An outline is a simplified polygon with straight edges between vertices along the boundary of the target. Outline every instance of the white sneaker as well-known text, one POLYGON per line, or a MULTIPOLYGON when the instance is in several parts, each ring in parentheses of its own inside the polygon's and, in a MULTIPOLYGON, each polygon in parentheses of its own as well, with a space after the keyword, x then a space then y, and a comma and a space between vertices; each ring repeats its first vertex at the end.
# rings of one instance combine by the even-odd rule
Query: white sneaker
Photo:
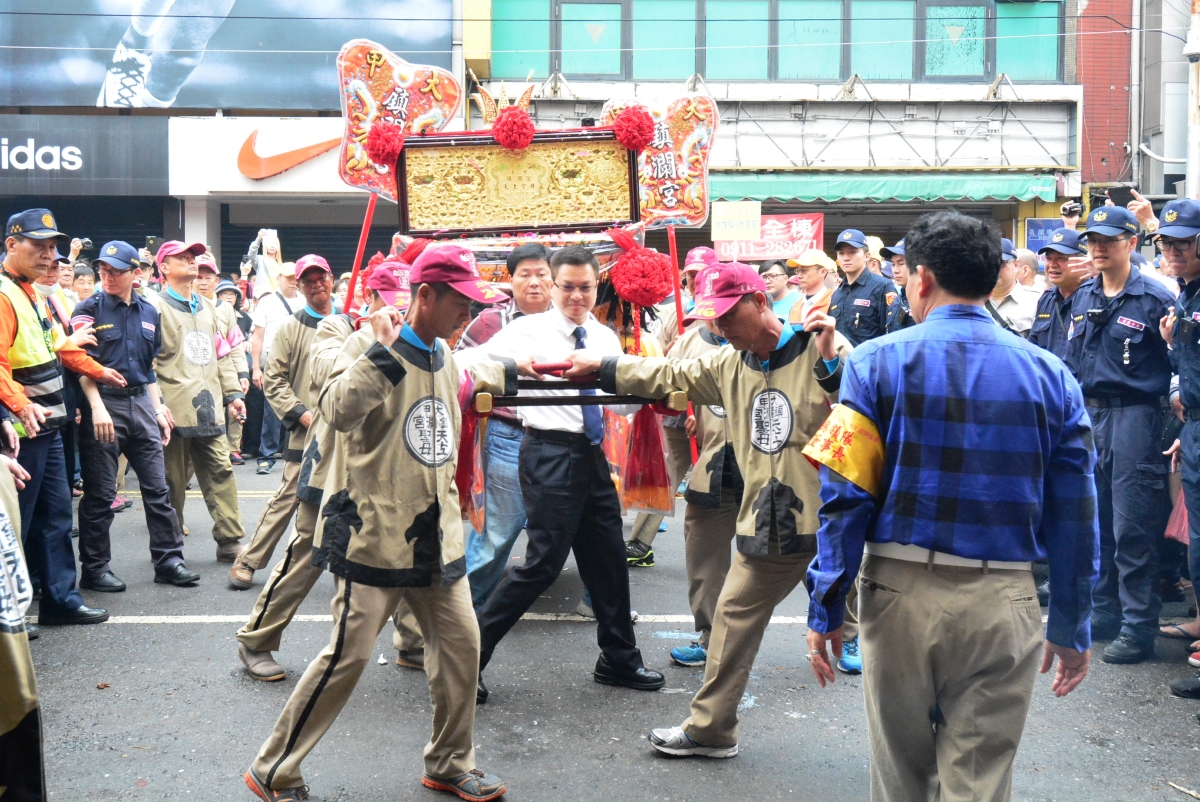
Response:
POLYGON ((738 744, 725 747, 707 746, 699 743, 690 738, 681 728, 676 726, 668 728, 652 730, 648 737, 651 745, 658 751, 675 756, 702 756, 712 758, 732 758, 738 754, 738 744))
POLYGON ((139 51, 127 48, 122 44, 118 44, 111 63, 107 71, 96 103, 96 107, 113 107, 140 108, 146 105, 146 84, 151 66, 151 60, 149 56, 139 51))

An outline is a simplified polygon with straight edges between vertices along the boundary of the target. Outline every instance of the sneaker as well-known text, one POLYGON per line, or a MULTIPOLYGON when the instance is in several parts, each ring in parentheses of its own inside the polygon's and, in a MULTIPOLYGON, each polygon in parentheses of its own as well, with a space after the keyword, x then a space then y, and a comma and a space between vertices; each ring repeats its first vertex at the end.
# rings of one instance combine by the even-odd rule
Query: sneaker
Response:
POLYGON ((234 562, 229 572, 228 578, 231 586, 237 589, 242 590, 250 588, 253 583, 254 570, 239 559, 234 562))
POLYGON ((259 460, 257 464, 256 473, 258 475, 268 475, 271 471, 272 465, 269 460, 259 460))
MULTIPOLYGON (((1194 667, 1200 668, 1200 652, 1195 652, 1189 655, 1187 662, 1194 667)), ((1196 697, 1200 699, 1200 696, 1196 697)))
POLYGON ((296 800, 309 800, 308 786, 301 786, 287 789, 273 790, 268 787, 266 783, 257 776, 251 767, 244 775, 244 781, 247 786, 257 797, 265 802, 290 802, 296 800))
POLYGON ((1170 691, 1173 695, 1184 698, 1193 699, 1200 699, 1200 670, 1191 676, 1172 680, 1169 684, 1170 691))
POLYGON ((468 802, 487 802, 504 795, 507 789, 503 781, 478 769, 474 769, 463 774, 449 778, 434 778, 427 774, 423 775, 422 782, 424 786, 433 790, 451 793, 468 802))
POLYGON ((1106 663, 1117 664, 1134 664, 1142 662, 1154 655, 1154 642, 1141 640, 1129 632, 1122 631, 1103 651, 1101 659, 1106 663))
POLYGON ((660 524, 657 530, 658 533, 664 533, 668 531, 668 525, 666 520, 664 519, 660 524))
POLYGON ((231 464, 237 466, 244 465, 245 461, 241 453, 236 451, 232 451, 230 455, 231 464))
POLYGON ((96 107, 117 107, 132 108, 145 106, 146 84, 151 66, 151 58, 140 51, 128 48, 123 44, 118 44, 114 53, 112 61, 107 71, 96 103, 96 107))
POLYGON ((707 657, 705 648, 697 642, 693 642, 689 646, 683 647, 677 647, 671 650, 670 655, 672 661, 678 665, 686 667, 703 666, 706 662, 707 657))
POLYGON ((422 671, 424 670, 424 654, 423 650, 398 650, 396 664, 401 667, 422 671))
POLYGON ((577 615, 588 618, 595 619, 595 615, 592 607, 587 598, 585 598, 580 600, 575 611, 577 615))
POLYGON ((626 541, 626 554, 627 562, 630 566, 643 567, 654 567, 655 563, 653 549, 648 545, 637 540, 626 541))
POLYGON ((676 498, 685 498, 686 491, 687 487, 687 479, 681 481, 676 490, 676 498))
POLYGON ((663 753, 676 756, 700 756, 714 758, 732 758, 738 754, 738 747, 736 743, 731 746, 722 747, 704 745, 692 739, 679 727, 672 727, 661 729, 655 729, 650 732, 648 739, 653 748, 663 753))
POLYGON ((857 637, 843 643, 843 655, 837 662, 837 668, 844 673, 851 675, 858 675, 862 673, 862 661, 859 648, 859 642, 857 637))
POLYGON ((122 496, 117 495, 112 503, 111 508, 114 513, 123 511, 132 507, 133 505, 132 501, 122 496))

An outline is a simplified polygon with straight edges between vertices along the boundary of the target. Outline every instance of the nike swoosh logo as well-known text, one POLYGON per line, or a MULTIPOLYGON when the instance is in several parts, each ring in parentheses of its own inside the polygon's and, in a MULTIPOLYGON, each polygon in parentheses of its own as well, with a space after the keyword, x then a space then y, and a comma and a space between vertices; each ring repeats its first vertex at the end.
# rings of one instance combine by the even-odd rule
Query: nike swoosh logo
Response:
POLYGON ((331 150, 341 144, 341 138, 334 139, 267 157, 258 155, 255 148, 258 131, 256 128, 247 138, 240 149, 237 160, 237 166, 242 175, 253 180, 262 180, 282 173, 331 150))

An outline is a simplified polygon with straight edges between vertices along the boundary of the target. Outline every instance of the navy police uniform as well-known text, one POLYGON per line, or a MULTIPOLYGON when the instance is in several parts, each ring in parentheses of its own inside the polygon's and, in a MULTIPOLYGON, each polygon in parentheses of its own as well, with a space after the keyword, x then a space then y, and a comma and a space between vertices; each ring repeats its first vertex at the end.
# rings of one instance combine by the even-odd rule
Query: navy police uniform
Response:
MULTIPOLYGON (((836 320, 836 330, 848 339, 854 346, 887 333, 888 293, 895 293, 895 286, 888 280, 865 268, 854 283, 845 282, 834 291, 828 313, 836 320)), ((837 245, 847 244, 857 248, 866 248, 866 240, 862 232, 854 229, 847 229, 838 236, 837 245)))
MULTIPOLYGON (((1066 361, 1067 355, 1067 335, 1071 322, 1072 296, 1064 297, 1058 287, 1050 286, 1042 294, 1038 300, 1036 315, 1029 336, 1030 341, 1066 361)), ((1080 233, 1072 229, 1060 228, 1052 231, 1049 243, 1038 251, 1039 255, 1053 250, 1071 256, 1087 255, 1080 233)))
MULTIPOLYGON (((71 323, 75 329, 91 323, 98 343, 85 350, 102 365, 119 371, 127 381, 125 389, 97 388, 114 427, 115 443, 100 443, 95 437, 91 405, 81 404, 80 451, 84 491, 79 510, 79 547, 81 570, 85 583, 110 571, 112 506, 116 493, 118 456, 124 454, 138 477, 149 533, 151 555, 157 578, 183 562, 183 533, 168 496, 161 434, 155 413, 162 400, 148 396, 148 386, 156 382, 154 363, 162 344, 158 310, 134 291, 128 305, 118 297, 100 291, 78 304, 71 323)), ((138 261, 137 249, 120 241, 104 244, 95 265, 122 270, 132 269, 138 261)))
MULTIPOLYGON (((1100 579, 1096 587, 1093 623, 1098 637, 1111 637, 1117 628, 1141 650, 1152 652, 1161 604, 1157 591, 1157 553, 1169 513, 1167 484, 1168 463, 1161 452, 1160 441, 1172 370, 1167 345, 1159 333, 1159 322, 1175 300, 1163 285, 1132 267, 1124 287, 1114 298, 1105 297, 1100 276, 1083 283, 1072 299, 1072 319, 1068 332, 1068 363, 1079 380, 1094 427, 1097 462, 1095 477, 1101 536, 1100 579)), ((1090 214, 1085 234, 1138 236, 1138 225, 1132 214, 1122 207, 1101 207, 1090 214)))

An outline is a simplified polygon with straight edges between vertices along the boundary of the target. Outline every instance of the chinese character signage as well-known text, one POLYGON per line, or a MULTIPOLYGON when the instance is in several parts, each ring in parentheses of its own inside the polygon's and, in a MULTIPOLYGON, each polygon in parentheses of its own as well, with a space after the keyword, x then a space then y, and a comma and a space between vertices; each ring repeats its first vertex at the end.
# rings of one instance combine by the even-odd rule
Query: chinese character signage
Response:
POLYGON ((1038 218, 1026 218, 1025 223, 1026 240, 1025 247, 1035 252, 1049 244, 1051 235, 1054 230, 1063 227, 1061 218, 1046 219, 1038 218))
POLYGON ((711 238, 715 241, 727 241, 758 240, 761 235, 761 201, 716 201, 712 206, 711 238))
POLYGON ((654 138, 638 158, 641 216, 648 230, 667 226, 700 227, 706 222, 710 205, 708 171, 709 156, 719 121, 717 103, 708 95, 690 94, 676 99, 662 100, 610 101, 603 108, 600 125, 612 125, 619 112, 630 106, 640 105, 648 111, 655 123, 654 138))
POLYGON ((393 124, 403 129, 405 134, 441 131, 453 120, 458 111, 462 96, 461 87, 451 73, 438 67, 410 64, 376 43, 359 38, 344 45, 337 60, 345 127, 339 161, 339 174, 347 184, 374 192, 390 200, 397 200, 396 179, 389 166, 374 164, 367 155, 365 144, 371 125, 377 122, 393 124))
POLYGON ((804 214, 761 215, 760 236, 754 240, 719 240, 714 218, 714 247, 721 261, 735 261, 748 262, 795 258, 810 249, 821 249, 823 245, 823 214, 819 213, 804 214))

